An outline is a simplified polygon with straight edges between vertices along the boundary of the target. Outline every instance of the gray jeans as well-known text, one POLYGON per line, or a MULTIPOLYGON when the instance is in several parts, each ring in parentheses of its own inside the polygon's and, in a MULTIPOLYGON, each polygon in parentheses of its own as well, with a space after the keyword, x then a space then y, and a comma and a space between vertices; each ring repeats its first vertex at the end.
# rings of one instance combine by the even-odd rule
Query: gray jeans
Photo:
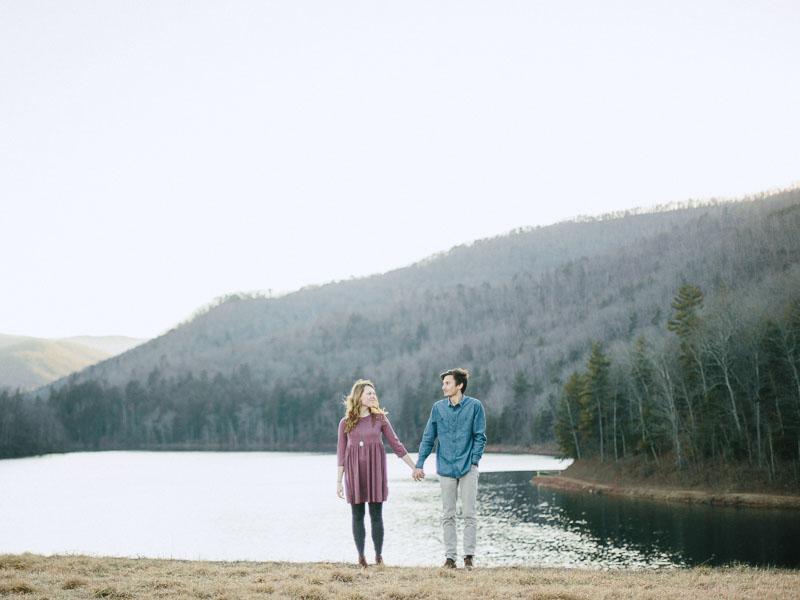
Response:
POLYGON ((464 522, 464 534, 463 539, 464 555, 475 555, 477 535, 476 503, 479 472, 476 466, 472 465, 470 471, 458 479, 439 475, 443 512, 442 524, 446 558, 456 560, 457 555, 456 505, 458 496, 460 493, 464 522))

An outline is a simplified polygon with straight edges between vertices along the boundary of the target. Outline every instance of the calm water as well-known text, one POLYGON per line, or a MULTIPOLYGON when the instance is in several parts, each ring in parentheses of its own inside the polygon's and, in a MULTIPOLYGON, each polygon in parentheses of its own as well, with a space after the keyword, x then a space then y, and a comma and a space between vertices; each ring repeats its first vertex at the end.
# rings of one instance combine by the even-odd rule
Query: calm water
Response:
MULTIPOLYGON (((82 453, 0 461, 0 553, 81 554, 223 560, 352 561, 355 553, 350 532, 349 505, 335 496, 336 461, 333 455, 294 453, 178 453, 112 452, 82 453)), ((800 513, 793 511, 737 509, 665 503, 557 492, 530 485, 533 470, 565 468, 569 463, 542 456, 488 454, 482 460, 479 493, 479 557, 481 565, 512 565, 611 568, 669 568, 686 565, 740 563, 800 567, 800 513)), ((384 508, 386 535, 384 555, 390 564, 433 565, 442 561, 439 488, 433 458, 428 462, 428 479, 413 483, 408 466, 389 454, 390 497, 384 508)))

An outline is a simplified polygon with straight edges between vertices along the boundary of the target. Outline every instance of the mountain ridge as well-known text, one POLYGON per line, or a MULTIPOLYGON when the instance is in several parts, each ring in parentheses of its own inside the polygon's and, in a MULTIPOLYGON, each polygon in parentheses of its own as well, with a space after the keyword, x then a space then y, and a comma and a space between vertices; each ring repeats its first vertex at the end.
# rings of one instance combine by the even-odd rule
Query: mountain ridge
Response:
POLYGON ((71 448, 330 449, 335 445, 335 426, 341 415, 341 399, 357 377, 371 378, 400 438, 413 448, 426 422, 431 403, 440 396, 438 373, 447 368, 464 365, 471 373, 468 393, 485 402, 490 443, 524 446, 553 439, 553 416, 566 381, 583 367, 595 344, 601 342, 609 355, 629 353, 634 339, 664 340, 674 297, 687 283, 702 289, 709 307, 732 301, 755 306, 761 314, 783 309, 780 301, 800 293, 800 189, 761 198, 602 221, 574 222, 517 232, 456 247, 438 257, 381 275, 312 287, 277 298, 229 295, 163 335, 31 393, 52 423, 53 438, 71 448))
MULTIPOLYGON (((277 308, 276 319, 268 324, 273 335, 281 332, 286 327, 296 325, 301 314, 315 318, 374 306, 374 302, 367 301, 357 288, 373 282, 378 284, 373 296, 383 293, 397 301, 414 295, 407 290, 413 282, 412 272, 419 269, 429 271, 423 277, 430 280, 439 279, 462 285, 481 285, 491 275, 506 280, 521 272, 529 275, 539 273, 596 252, 585 241, 571 247, 564 239, 582 241, 584 230, 599 224, 612 229, 607 235, 605 250, 616 249, 637 238, 664 231, 657 223, 663 212, 645 212, 628 215, 624 218, 638 220, 637 229, 619 227, 623 218, 601 216, 578 221, 567 221, 548 226, 516 229, 501 235, 459 245, 405 267, 356 279, 311 286, 274 298, 231 293, 217 303, 199 311, 189 320, 179 324, 161 336, 148 341, 135 349, 135 353, 156 352, 165 339, 183 336, 187 326, 199 328, 212 312, 216 318, 237 303, 237 320, 246 323, 248 316, 242 305, 249 303, 254 310, 277 308), (509 242, 503 258, 484 269, 476 269, 473 257, 499 240, 509 242), (525 248, 525 237, 539 236, 533 248, 525 248), (319 296, 325 296, 325 309, 313 305, 319 296), (285 303, 293 304, 293 311, 282 310, 285 303), (263 307, 252 306, 263 302, 263 307), (501 267, 498 273, 497 262, 501 267)), ((695 217, 697 211, 718 210, 725 206, 743 204, 745 199, 728 203, 713 203, 679 208, 671 212, 678 226, 695 217)), ((254 330, 241 328, 231 323, 227 338, 248 339, 253 337, 254 330)), ((106 378, 109 360, 90 367, 88 375, 106 378)), ((150 370, 164 364, 160 356, 158 361, 150 360, 147 366, 134 370, 137 376, 144 376, 143 369, 150 370)), ((112 375, 110 381, 119 383, 120 379, 112 375)), ((110 360, 115 364, 119 362, 113 356, 110 360)))

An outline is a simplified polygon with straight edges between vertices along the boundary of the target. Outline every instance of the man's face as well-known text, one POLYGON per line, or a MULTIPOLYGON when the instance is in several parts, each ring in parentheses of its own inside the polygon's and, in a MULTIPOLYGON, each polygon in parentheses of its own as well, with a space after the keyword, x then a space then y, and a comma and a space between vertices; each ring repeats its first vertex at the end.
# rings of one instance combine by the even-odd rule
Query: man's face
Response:
POLYGON ((454 376, 448 374, 442 381, 442 388, 444 396, 448 398, 451 398, 457 395, 460 388, 460 386, 457 386, 454 376))

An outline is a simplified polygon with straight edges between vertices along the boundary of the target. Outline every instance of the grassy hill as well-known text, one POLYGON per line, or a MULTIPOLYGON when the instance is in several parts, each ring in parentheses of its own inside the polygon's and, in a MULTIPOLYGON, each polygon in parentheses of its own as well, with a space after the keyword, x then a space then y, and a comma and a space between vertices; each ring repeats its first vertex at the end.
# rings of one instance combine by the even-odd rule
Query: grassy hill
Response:
POLYGON ((77 371, 110 356, 105 352, 74 343, 42 339, 28 338, 0 347, 0 386, 5 386, 10 388, 33 389, 77 371))
POLYGON ((142 341, 120 336, 97 337, 85 336, 56 340, 0 334, 0 388, 20 389, 25 390, 34 389, 78 371, 130 348, 142 341))

